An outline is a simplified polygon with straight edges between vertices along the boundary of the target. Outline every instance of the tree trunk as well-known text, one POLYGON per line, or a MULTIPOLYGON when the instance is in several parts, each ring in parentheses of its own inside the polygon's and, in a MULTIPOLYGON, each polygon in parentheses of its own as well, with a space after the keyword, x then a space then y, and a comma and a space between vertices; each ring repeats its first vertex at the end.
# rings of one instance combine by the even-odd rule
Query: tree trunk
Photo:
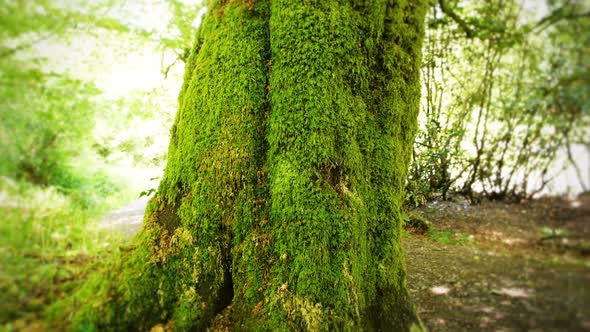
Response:
MULTIPOLYGON (((416 127, 420 93, 419 76, 426 1, 356 1, 226 0, 212 2, 198 34, 196 45, 188 61, 176 119, 172 129, 167 166, 157 193, 149 204, 142 230, 135 240, 136 248, 124 257, 116 286, 111 292, 112 304, 99 316, 100 323, 115 329, 146 328, 165 321, 178 330, 204 330, 224 307, 232 305, 232 321, 236 330, 363 330, 404 331, 420 324, 407 295, 404 257, 400 243, 401 224, 400 211, 416 127)), ((83 326, 95 322, 80 313, 77 321, 83 326)))

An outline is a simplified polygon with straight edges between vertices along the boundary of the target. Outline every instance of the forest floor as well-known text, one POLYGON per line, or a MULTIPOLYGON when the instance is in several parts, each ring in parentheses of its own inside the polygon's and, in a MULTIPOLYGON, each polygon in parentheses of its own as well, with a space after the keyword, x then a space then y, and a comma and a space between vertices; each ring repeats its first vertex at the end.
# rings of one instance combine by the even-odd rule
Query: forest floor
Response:
MULTIPOLYGON (((556 198, 546 198, 519 204, 511 204, 500 202, 485 202, 478 205, 470 205, 465 201, 432 202, 411 212, 430 221, 430 230, 422 234, 405 234, 403 241, 408 269, 408 288, 422 320, 430 331, 590 331, 590 195, 572 201, 556 198)), ((103 228, 115 230, 128 239, 139 230, 147 200, 140 200, 106 215, 101 224, 103 228)))
POLYGON ((590 196, 586 195, 573 201, 557 198, 545 198, 519 204, 488 202, 473 206, 465 202, 435 202, 413 211, 431 221, 431 229, 423 235, 412 234, 403 239, 408 269, 408 286, 421 318, 430 331, 590 331, 590 196))

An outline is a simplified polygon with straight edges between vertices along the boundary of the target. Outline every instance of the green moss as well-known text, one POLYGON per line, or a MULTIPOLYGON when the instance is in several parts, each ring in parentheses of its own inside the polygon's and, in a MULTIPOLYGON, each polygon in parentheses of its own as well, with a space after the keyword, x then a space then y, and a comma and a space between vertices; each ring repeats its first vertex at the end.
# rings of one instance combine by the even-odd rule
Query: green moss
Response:
POLYGON ((271 51, 273 58, 270 83, 272 111, 268 123, 268 152, 271 240, 275 262, 271 267, 269 286, 266 291, 269 312, 276 316, 275 323, 289 320, 294 328, 310 328, 307 317, 310 304, 320 304, 321 329, 370 328, 401 328, 416 318, 407 302, 404 261, 399 242, 401 197, 415 131, 419 97, 419 68, 424 4, 375 2, 369 5, 357 4, 344 5, 334 1, 311 2, 305 5, 288 1, 273 1, 271 11, 271 51))
POLYGON ((404 215, 404 221, 403 225, 404 229, 414 233, 421 234, 427 233, 431 229, 432 223, 424 216, 414 211, 407 211, 404 215))
MULTIPOLYGON (((400 247, 402 194, 415 131, 420 90, 419 69, 425 2, 398 1, 255 1, 212 1, 188 63, 172 133, 165 173, 155 198, 150 202, 142 232, 136 239, 136 248, 123 261, 111 287, 113 319, 104 323, 117 329, 147 328, 161 322, 172 324, 176 330, 204 329, 216 313, 231 303, 234 324, 244 330, 408 330, 417 319, 407 297, 403 254, 400 247)), ((82 310, 75 316, 82 326, 102 326, 82 310)))

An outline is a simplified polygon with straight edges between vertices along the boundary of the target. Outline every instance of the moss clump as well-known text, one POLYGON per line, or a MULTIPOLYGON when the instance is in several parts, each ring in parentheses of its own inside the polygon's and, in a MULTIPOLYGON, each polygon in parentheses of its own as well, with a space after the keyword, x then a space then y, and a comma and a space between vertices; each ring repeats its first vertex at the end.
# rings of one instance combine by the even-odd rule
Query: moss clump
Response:
MULTIPOLYGON (((112 327, 127 329, 166 323, 178 330, 205 329, 215 314, 231 303, 233 325, 245 330, 407 330, 418 321, 408 299, 405 282, 405 266, 400 244, 402 194, 415 131, 420 92, 419 70, 426 1, 388 1, 240 1, 212 1, 186 68, 185 80, 179 100, 179 109, 171 134, 168 165, 156 196, 150 203, 142 232, 135 240, 137 247, 122 262, 112 290, 112 327)), ((97 323, 81 310, 74 318, 82 326, 97 323)))
POLYGON ((424 234, 428 232, 431 228, 432 223, 425 217, 418 213, 414 211, 408 211, 404 216, 404 223, 403 225, 404 229, 417 234, 424 234))

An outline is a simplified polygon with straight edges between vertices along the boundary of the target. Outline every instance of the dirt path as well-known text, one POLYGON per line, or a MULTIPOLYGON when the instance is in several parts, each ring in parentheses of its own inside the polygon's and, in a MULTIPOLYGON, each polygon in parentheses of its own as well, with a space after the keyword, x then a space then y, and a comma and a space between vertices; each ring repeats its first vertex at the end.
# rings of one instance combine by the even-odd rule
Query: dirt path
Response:
POLYGON ((590 331, 590 197, 585 196, 573 201, 556 198, 549 198, 518 204, 487 202, 473 206, 460 202, 439 202, 415 211, 431 221, 433 229, 425 235, 413 235, 405 237, 403 243, 406 252, 408 271, 408 287, 422 318, 430 331, 590 331))
POLYGON ((112 230, 120 233, 125 238, 129 238, 139 231, 144 215, 148 200, 147 198, 143 198, 134 201, 123 207, 106 214, 100 223, 100 227, 106 229, 112 229, 112 230))
POLYGON ((408 287, 421 317, 430 331, 590 331, 590 269, 579 264, 551 262, 530 258, 486 251, 473 247, 439 244, 425 237, 414 236, 404 239, 408 269, 408 287))

